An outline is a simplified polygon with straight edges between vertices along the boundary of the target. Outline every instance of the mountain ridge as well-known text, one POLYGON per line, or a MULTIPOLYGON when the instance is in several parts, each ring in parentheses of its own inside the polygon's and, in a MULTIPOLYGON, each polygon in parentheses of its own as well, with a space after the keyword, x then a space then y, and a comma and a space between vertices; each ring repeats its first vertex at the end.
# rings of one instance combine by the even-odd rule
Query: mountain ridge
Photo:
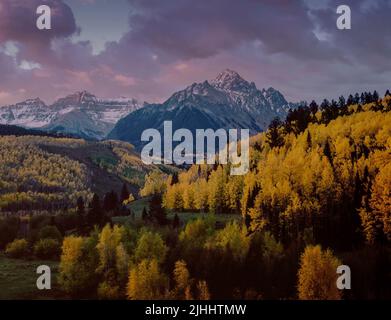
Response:
POLYGON ((249 82, 244 79, 235 71, 227 69, 217 75, 216 79, 191 84, 184 89, 174 93, 164 102, 160 104, 151 104, 133 112, 118 121, 107 138, 127 141, 138 147, 142 146, 140 139, 142 131, 149 128, 154 128, 162 132, 164 121, 173 121, 173 130, 181 128, 187 128, 193 132, 197 129, 236 129, 248 128, 252 134, 265 130, 271 121, 276 117, 285 118, 289 110, 295 108, 297 104, 287 102, 283 95, 277 90, 273 88, 259 90, 253 82, 249 82))
POLYGON ((129 98, 102 99, 85 90, 76 92, 60 98, 48 105, 38 97, 11 105, 0 107, 0 124, 12 125, 74 135, 84 138, 100 140, 107 138, 127 141, 136 145, 140 144, 141 132, 147 128, 155 128, 161 131, 164 120, 173 120, 173 130, 184 127, 192 130, 212 128, 213 129, 248 128, 252 134, 265 130, 274 117, 284 118, 290 109, 295 108, 297 104, 288 102, 279 91, 271 87, 267 89, 258 89, 254 82, 250 82, 241 77, 236 71, 227 68, 217 75, 214 79, 192 84, 174 93, 164 103, 141 103, 135 99, 129 98))
POLYGON ((89 139, 103 139, 110 131, 118 120, 133 111, 144 106, 133 98, 101 99, 85 90, 79 91, 56 100, 50 105, 46 105, 40 98, 30 99, 11 105, 0 107, 0 124, 15 125, 27 128, 32 128, 68 134, 72 134, 89 139))

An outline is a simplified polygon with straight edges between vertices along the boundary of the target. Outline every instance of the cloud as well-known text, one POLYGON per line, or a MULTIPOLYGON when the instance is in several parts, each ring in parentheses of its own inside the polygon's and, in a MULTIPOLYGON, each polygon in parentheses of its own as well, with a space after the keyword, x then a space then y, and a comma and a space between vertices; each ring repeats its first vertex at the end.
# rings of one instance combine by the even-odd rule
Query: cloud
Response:
POLYGON ((390 17, 391 7, 391 1, 387 0, 369 0, 354 1, 350 0, 343 2, 351 7, 352 21, 352 30, 339 30, 335 27, 335 23, 337 16, 336 9, 340 3, 335 0, 330 0, 327 7, 320 8, 319 10, 313 10, 312 13, 317 22, 320 29, 325 33, 330 34, 334 45, 344 56, 344 58, 352 64, 363 64, 369 66, 376 72, 388 71, 391 67, 390 63, 391 49, 391 21, 390 17))
POLYGON ((309 58, 332 58, 331 51, 326 45, 320 43, 312 31, 313 25, 307 14, 307 7, 300 1, 245 0, 241 1, 231 0, 214 0, 204 1, 182 0, 169 1, 151 0, 129 0, 132 10, 130 21, 131 30, 128 39, 136 44, 140 43, 154 50, 161 56, 173 56, 180 59, 205 58, 215 55, 225 50, 236 48, 244 43, 256 41, 260 41, 269 53, 285 52, 295 56, 309 58))
POLYGON ((0 14, 0 43, 9 40, 17 41, 34 46, 43 46, 47 47, 52 39, 62 37, 67 37, 78 31, 72 11, 63 1, 51 0, 31 0, 27 1, 21 0, 2 0, 0 14), (36 21, 38 17, 36 13, 37 8, 43 4, 47 5, 51 8, 52 18, 52 30, 39 30, 36 26, 36 21))
MULTIPOLYGON (((214 78, 217 73, 228 67, 237 71, 261 88, 272 86, 281 90, 291 100, 333 97, 353 91, 372 89, 384 90, 390 81, 391 32, 390 0, 348 0, 344 2, 352 7, 352 30, 341 31, 336 28, 336 8, 340 3, 335 0, 299 0, 295 1, 279 0, 213 0, 205 1, 183 0, 129 0, 123 6, 123 10, 129 10, 129 28, 119 40, 107 42, 103 50, 96 54, 89 38, 80 42, 78 24, 87 25, 89 20, 76 23, 73 10, 78 10, 77 1, 47 0, 1 0, 0 21, 0 85, 3 93, 3 101, 40 96, 49 102, 73 91, 86 89, 100 96, 131 96, 151 102, 168 98, 172 93, 194 82, 214 78), (35 26, 37 5, 48 4, 53 8, 53 31, 39 31, 35 26)), ((93 10, 104 10, 93 1, 87 7, 93 10)), ((110 26, 110 20, 92 26, 103 28, 110 26)), ((104 29, 96 29, 97 35, 104 29)))

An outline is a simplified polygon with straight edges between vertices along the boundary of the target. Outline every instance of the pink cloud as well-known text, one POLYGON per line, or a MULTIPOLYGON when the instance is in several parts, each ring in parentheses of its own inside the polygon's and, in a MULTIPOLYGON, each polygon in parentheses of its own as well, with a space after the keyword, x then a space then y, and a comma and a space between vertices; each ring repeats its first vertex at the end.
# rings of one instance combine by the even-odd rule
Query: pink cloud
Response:
POLYGON ((116 74, 118 75, 115 75, 114 79, 118 84, 122 86, 127 87, 135 85, 136 82, 134 78, 126 76, 120 74, 116 74))

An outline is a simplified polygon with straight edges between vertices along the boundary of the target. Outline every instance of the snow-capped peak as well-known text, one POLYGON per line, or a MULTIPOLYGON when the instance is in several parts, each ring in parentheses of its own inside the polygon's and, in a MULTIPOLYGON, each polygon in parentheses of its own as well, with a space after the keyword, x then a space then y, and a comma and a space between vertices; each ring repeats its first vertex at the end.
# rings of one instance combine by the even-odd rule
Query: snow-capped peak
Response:
POLYGON ((252 89, 255 89, 255 85, 252 83, 250 83, 245 80, 235 71, 228 69, 226 69, 218 75, 215 79, 211 81, 211 85, 217 88, 230 91, 248 91, 252 89))
POLYGON ((117 121, 131 112, 144 106, 134 99, 129 98, 109 99, 99 99, 94 95, 86 91, 80 91, 59 99, 49 106, 38 98, 24 101, 11 106, 7 106, 0 108, 0 124, 6 124, 17 125, 29 128, 39 128, 59 131, 58 127, 65 132, 99 139, 104 137, 112 128, 117 121))

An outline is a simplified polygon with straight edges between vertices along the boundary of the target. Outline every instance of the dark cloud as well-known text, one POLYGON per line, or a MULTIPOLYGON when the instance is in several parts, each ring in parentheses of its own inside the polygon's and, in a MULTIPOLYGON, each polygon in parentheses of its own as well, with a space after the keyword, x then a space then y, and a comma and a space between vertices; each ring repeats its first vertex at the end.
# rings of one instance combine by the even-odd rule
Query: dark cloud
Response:
POLYGON ((10 40, 33 44, 34 46, 45 45, 49 44, 53 38, 70 36, 77 31, 75 20, 71 10, 63 1, 53 0, 2 0, 0 3, 0 42, 10 40), (37 17, 36 10, 41 5, 47 5, 51 8, 52 14, 52 29, 43 31, 39 30, 36 26, 37 17))
POLYGON ((390 55, 391 56, 391 0, 363 0, 359 1, 355 0, 349 0, 342 2, 351 8, 352 26, 352 30, 338 30, 335 26, 335 22, 337 18, 336 9, 340 3, 339 1, 331 0, 326 8, 311 11, 313 15, 322 31, 330 34, 333 44, 344 56, 346 60, 353 64, 364 64, 370 66, 377 72, 388 71, 391 69, 390 55))
MULTIPOLYGON (((340 2, 335 0, 321 0, 317 1, 307 0, 131 0, 122 8, 129 11, 129 29, 120 40, 106 43, 106 49, 94 56, 90 41, 76 41, 71 37, 79 31, 71 8, 60 0, 0 0, 0 101, 16 101, 25 91, 25 97, 38 96, 50 100, 77 90, 87 89, 101 96, 113 96, 124 95, 152 101, 161 100, 192 82, 213 78, 217 73, 226 68, 236 69, 241 74, 261 87, 273 86, 281 91, 291 100, 331 97, 367 89, 385 90, 390 81, 391 31, 391 0, 347 0, 342 2, 352 7, 352 30, 339 31, 336 26, 336 9, 340 2), (49 3, 53 10, 53 30, 43 32, 36 29, 36 6, 49 3), (19 50, 14 58, 1 51, 1 45, 12 40, 19 50), (23 60, 38 62, 42 67, 32 70, 22 70, 19 66, 23 60)), ((100 8, 91 2, 90 9, 100 8)), ((102 29, 111 21, 103 21, 102 29)))
POLYGON ((307 14, 308 8, 300 1, 267 0, 263 1, 255 0, 214 0, 204 1, 182 0, 169 1, 151 0, 129 0, 132 10, 130 21, 131 30, 129 39, 137 43, 142 43, 163 55, 168 54, 180 59, 207 58, 225 50, 229 50, 250 41, 260 41, 269 53, 284 52, 302 58, 332 58, 333 56, 328 45, 320 43, 312 31, 314 25, 307 14))

